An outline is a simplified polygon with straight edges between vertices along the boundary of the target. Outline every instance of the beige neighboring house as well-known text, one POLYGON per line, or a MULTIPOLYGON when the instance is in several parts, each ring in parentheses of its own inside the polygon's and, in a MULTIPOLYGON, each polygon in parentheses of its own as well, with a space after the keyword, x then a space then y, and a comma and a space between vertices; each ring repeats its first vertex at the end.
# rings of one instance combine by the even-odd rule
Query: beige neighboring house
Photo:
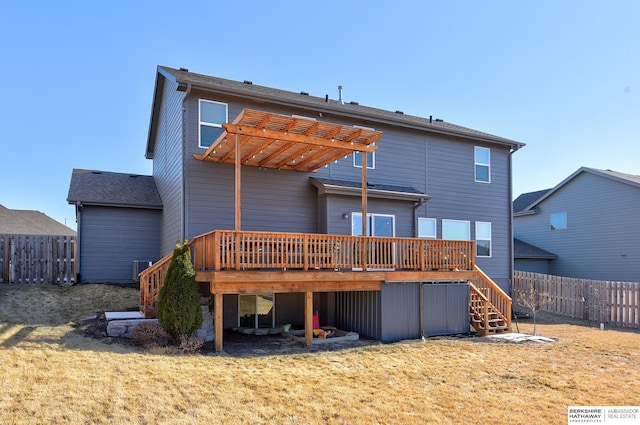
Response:
POLYGON ((70 284, 76 282, 76 231, 58 222, 39 211, 9 209, 0 204, 0 283, 47 283, 70 284))

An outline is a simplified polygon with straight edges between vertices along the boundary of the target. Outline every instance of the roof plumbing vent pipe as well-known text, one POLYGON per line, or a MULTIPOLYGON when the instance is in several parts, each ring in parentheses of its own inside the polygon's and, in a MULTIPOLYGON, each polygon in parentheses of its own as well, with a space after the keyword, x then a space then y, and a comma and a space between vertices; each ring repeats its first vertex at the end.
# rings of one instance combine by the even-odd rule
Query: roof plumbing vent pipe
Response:
POLYGON ((339 93, 339 97, 338 101, 340 104, 344 104, 344 101, 342 95, 343 86, 341 85, 338 86, 339 93))

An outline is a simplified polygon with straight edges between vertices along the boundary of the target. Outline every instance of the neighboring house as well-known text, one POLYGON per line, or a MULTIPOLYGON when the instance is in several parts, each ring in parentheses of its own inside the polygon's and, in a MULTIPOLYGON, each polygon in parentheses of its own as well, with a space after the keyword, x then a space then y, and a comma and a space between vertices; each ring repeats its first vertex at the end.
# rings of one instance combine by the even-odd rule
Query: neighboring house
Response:
MULTIPOLYGON (((537 256, 546 262, 547 270, 541 272, 555 275, 600 280, 629 281, 640 281, 640 220, 637 213, 640 209, 640 176, 613 171, 582 167, 552 189, 520 195, 513 203, 514 216, 513 221, 515 238, 538 249, 537 256)), ((514 252, 516 270, 537 271, 530 258, 525 262, 514 252)))
POLYGON ((79 281, 89 283, 100 283, 104 282, 127 283, 137 280, 137 272, 150 262, 157 261, 163 254, 160 249, 160 235, 162 211, 162 202, 152 177, 130 174, 73 169, 67 201, 76 206, 76 213, 79 244, 79 281))
MULTIPOLYGON (((210 236, 195 238, 194 255, 199 280, 209 281, 219 317, 216 327, 255 326, 277 326, 286 323, 310 323, 310 299, 325 324, 345 326, 369 336, 387 340, 416 336, 417 318, 404 330, 398 330, 397 311, 419 311, 418 298, 426 281, 453 282, 470 280, 457 265, 445 274, 425 274, 425 268, 444 269, 449 265, 423 264, 419 251, 446 263, 455 257, 479 266, 506 293, 510 292, 512 276, 511 155, 524 144, 435 119, 411 116, 331 99, 258 86, 248 81, 238 82, 160 66, 157 70, 146 156, 153 161, 153 178, 162 202, 161 222, 157 226, 158 254, 170 254, 176 242, 210 232, 210 236), (392 275, 407 285, 392 285, 389 275, 381 282, 382 270, 398 270, 400 265, 422 272, 392 275), (457 240, 477 251, 467 252, 453 243, 435 253, 436 239, 457 240), (224 270, 256 267, 260 262, 262 271, 230 274, 224 270), (394 238, 363 244, 360 236, 394 238), (381 246, 388 240, 393 242, 383 254, 381 246), (388 302, 397 295, 399 305, 388 302), (268 309, 258 312, 267 299, 268 309), (284 285, 295 276, 295 284, 284 285), (368 267, 375 263, 375 273, 368 267)), ((152 299, 163 277, 146 275, 140 289, 152 299)), ((468 289, 465 297, 454 303, 465 317, 469 312, 468 289)), ((79 225, 83 245, 89 238, 102 237, 79 225)), ((154 300, 141 307, 153 312, 154 300)), ((111 209, 102 201, 106 216, 111 209)))
POLYGON ((0 283, 54 283, 69 284, 75 282, 76 234, 74 230, 38 211, 28 210, 13 210, 0 205, 0 283))

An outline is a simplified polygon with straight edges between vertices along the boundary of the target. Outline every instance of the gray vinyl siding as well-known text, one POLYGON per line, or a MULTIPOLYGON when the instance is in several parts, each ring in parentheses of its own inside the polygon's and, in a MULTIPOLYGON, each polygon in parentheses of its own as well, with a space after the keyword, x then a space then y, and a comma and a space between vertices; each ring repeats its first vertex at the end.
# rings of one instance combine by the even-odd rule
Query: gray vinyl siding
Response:
MULTIPOLYGON (((312 186, 309 179, 314 174, 282 170, 260 169, 253 167, 241 167, 241 229, 251 231, 269 231, 318 233, 318 223, 317 190, 312 186)), ((234 217, 235 195, 234 165, 230 164, 216 164, 195 160, 192 154, 201 153, 205 150, 198 147, 198 102, 199 96, 195 94, 189 97, 187 103, 191 112, 188 116, 188 138, 186 144, 185 164, 187 175, 186 194, 188 207, 186 211, 186 236, 190 238, 215 229, 231 230, 235 228, 234 217)), ((228 116, 230 122, 248 105, 236 103, 224 97, 205 98, 228 104, 228 116)))
POLYGON ((471 239, 475 241, 475 222, 491 222, 492 238, 492 252, 490 258, 476 257, 476 263, 484 271, 504 290, 509 292, 512 275, 511 229, 510 156, 509 149, 486 145, 491 149, 491 183, 474 182, 474 146, 484 145, 464 142, 449 138, 428 137, 427 142, 428 157, 427 161, 428 179, 427 192, 432 198, 419 211, 422 217, 437 218, 437 237, 442 238, 442 219, 466 220, 470 222, 471 239))
POLYGON ((160 246, 163 255, 171 252, 175 244, 183 238, 183 177, 182 160, 183 156, 182 143, 183 139, 182 112, 182 105, 183 93, 176 90, 177 85, 165 80, 156 139, 156 149, 153 162, 153 176, 163 204, 161 242, 160 246))
MULTIPOLYGON (((351 217, 354 212, 361 213, 361 198, 353 196, 329 195, 327 198, 327 221, 329 234, 351 234, 351 217), (348 215, 347 219, 343 218, 344 213, 348 215)), ((369 214, 382 214, 395 216, 395 237, 414 237, 413 222, 413 203, 409 201, 395 201, 391 200, 370 198, 367 204, 367 210, 369 214)))
POLYGON ((546 274, 550 274, 550 270, 549 265, 552 260, 544 259, 514 259, 514 270, 536 273, 546 274))
MULTIPOLYGON (((424 193, 427 188, 425 171, 426 157, 425 135, 415 131, 402 131, 397 128, 382 125, 378 126, 374 126, 375 130, 382 131, 384 136, 376 143, 377 149, 375 153, 375 169, 367 169, 367 180, 371 183, 381 183, 402 186, 410 186, 424 193)), ((325 177, 344 180, 361 181, 361 168, 353 166, 353 156, 349 154, 346 158, 342 158, 328 167, 318 171, 318 177, 325 177)), ((352 122, 348 125, 362 125, 362 123, 352 122)))
POLYGON ((636 212, 640 209, 640 188, 587 172, 582 172, 566 183, 537 206, 535 215, 529 215, 514 218, 514 233, 516 238, 556 254, 557 258, 549 262, 549 274, 600 280, 640 281, 640 221, 636 212), (567 230, 550 231, 550 213, 567 212, 567 230))
POLYGON ((160 237, 161 211, 131 208, 99 207, 86 206, 82 208, 79 235, 91 235, 91 238, 83 238, 80 242, 80 282, 93 283, 111 282, 122 283, 133 282, 133 260, 156 261, 161 257, 160 249, 160 237))

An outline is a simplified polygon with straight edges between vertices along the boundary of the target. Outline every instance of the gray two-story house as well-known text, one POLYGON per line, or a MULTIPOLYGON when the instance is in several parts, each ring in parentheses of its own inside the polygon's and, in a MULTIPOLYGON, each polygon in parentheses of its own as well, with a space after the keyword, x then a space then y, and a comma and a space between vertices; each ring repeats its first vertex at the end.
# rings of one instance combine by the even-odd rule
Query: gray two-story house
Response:
POLYGON ((530 257, 525 255, 526 249, 515 253, 516 269, 586 279, 640 282, 640 220, 637 215, 640 205, 640 176, 608 170, 581 167, 553 188, 521 195, 514 202, 514 238, 529 246, 530 257))
MULTIPOLYGON (((160 254, 169 254, 178 240, 190 239, 199 280, 208 284, 215 299, 216 333, 227 327, 245 326, 268 327, 297 322, 309 330, 312 311, 319 314, 321 323, 355 329, 366 335, 386 340, 429 334, 424 317, 418 317, 426 304, 448 307, 468 323, 469 304, 475 302, 467 284, 490 281, 503 300, 510 289, 512 276, 511 155, 524 144, 429 117, 425 118, 358 105, 302 92, 292 92, 160 66, 157 70, 146 155, 153 163, 153 179, 159 195, 162 210, 157 232, 160 254), (447 301, 437 300, 434 291, 441 291, 447 301), (397 318, 400 310, 412 318, 397 318)), ((167 258, 146 271, 141 277, 142 309, 152 315, 167 258)), ((447 311, 437 316, 438 327, 447 328, 447 311)), ((83 235, 87 238, 108 238, 108 235, 83 235)), ((85 209, 82 223, 90 220, 85 209)))

